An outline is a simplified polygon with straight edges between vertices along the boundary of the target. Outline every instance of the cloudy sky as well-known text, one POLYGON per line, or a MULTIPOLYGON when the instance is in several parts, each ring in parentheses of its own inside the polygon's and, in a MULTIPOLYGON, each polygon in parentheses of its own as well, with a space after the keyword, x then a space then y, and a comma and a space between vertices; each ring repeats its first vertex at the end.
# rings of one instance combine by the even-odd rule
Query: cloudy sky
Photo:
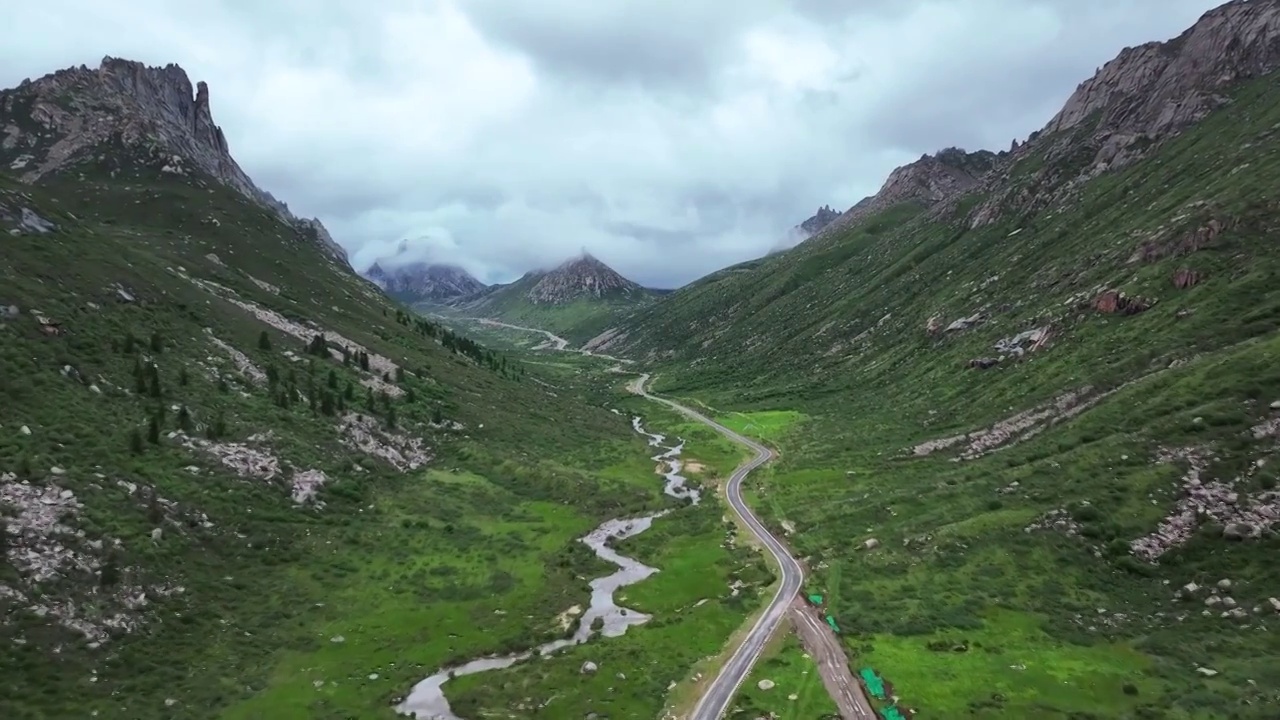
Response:
POLYGON ((824 202, 842 210, 877 189, 890 169, 945 146, 1002 149, 1045 123, 1077 85, 1125 46, 1176 35, 1218 0, 452 0, 43 0, 6 6, 0 36, 0 86, 111 55, 157 64, 175 62, 211 86, 212 109, 236 157, 256 181, 302 214, 319 216, 361 268, 409 238, 410 254, 462 265, 486 281, 504 281, 586 249, 632 278, 653 286, 674 287, 720 267, 764 254, 824 202))

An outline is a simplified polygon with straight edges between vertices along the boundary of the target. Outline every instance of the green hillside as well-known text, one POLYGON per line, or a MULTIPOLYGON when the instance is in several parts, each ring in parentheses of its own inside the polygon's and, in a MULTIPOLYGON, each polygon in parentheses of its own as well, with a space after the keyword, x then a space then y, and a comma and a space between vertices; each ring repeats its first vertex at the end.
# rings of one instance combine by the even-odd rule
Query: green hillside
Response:
MULTIPOLYGON (((327 252, 312 233, 287 224, 257 203, 200 172, 162 173, 163 158, 120 146, 30 186, 0 173, 0 631, 0 715, 6 718, 352 718, 395 717, 391 702, 438 666, 520 648, 567 633, 554 618, 590 596, 587 580, 610 569, 576 539, 607 518, 682 505, 663 497, 649 449, 624 415, 608 411, 612 380, 566 375, 488 349, 397 306, 327 252)), ((591 643, 521 672, 525 684, 506 693, 462 685, 448 690, 459 706, 486 713, 509 710, 534 692, 581 716, 603 706, 650 717, 663 706, 662 688, 721 645, 751 607, 755 594, 729 595, 732 581, 767 586, 769 577, 755 553, 723 547, 722 508, 713 500, 654 529, 673 543, 636 554, 662 568, 697 562, 700 575, 673 573, 632 589, 641 606, 665 615, 661 633, 628 635, 625 645, 591 643), (635 675, 661 660, 662 668, 620 694, 606 691, 612 672, 566 691, 558 678, 577 669, 586 655, 635 675), (674 618, 671 606, 703 600, 700 612, 674 618)))
POLYGON ((656 390, 694 399, 751 432, 767 431, 783 457, 755 486, 756 504, 779 529, 784 518, 798 529, 791 541, 807 560, 847 636, 852 662, 877 668, 921 717, 1060 718, 1270 718, 1280 706, 1280 647, 1269 628, 1280 621, 1280 575, 1274 571, 1280 498, 1276 491, 1280 408, 1280 257, 1274 242, 1280 223, 1280 76, 1269 75, 1232 88, 1230 105, 1155 147, 1138 163, 1068 185, 1093 159, 1092 123, 1033 139, 989 184, 946 204, 895 204, 786 252, 680 290, 621 324, 605 350, 648 362, 658 373, 656 390), (995 223, 975 222, 974 209, 999 197, 995 223))

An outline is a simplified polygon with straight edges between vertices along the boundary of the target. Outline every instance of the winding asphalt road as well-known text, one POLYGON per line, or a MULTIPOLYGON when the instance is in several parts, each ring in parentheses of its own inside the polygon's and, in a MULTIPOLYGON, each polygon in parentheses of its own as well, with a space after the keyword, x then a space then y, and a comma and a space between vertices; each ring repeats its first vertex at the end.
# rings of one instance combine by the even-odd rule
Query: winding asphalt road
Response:
MULTIPOLYGON (((773 459, 776 455, 771 449, 729 429, 700 413, 668 399, 648 393, 645 386, 651 376, 646 372, 628 384, 629 391, 664 405, 710 427, 729 439, 752 450, 755 456, 734 470, 726 486, 726 498, 736 515, 773 557, 782 573, 782 581, 763 613, 708 687, 687 720, 720 720, 780 623, 791 612, 804 645, 815 657, 824 682, 844 717, 853 720, 873 720, 877 717, 848 670, 847 661, 838 641, 823 624, 808 616, 808 609, 796 600, 804 579, 803 569, 783 544, 754 515, 740 494, 742 482, 751 471, 773 459)), ((554 345, 556 350, 567 351, 568 341, 544 329, 517 326, 489 319, 465 318, 489 325, 544 334, 554 345)), ((620 371, 630 360, 578 349, 577 353, 610 359, 619 363, 614 371, 620 371)))
POLYGON ((648 399, 662 403, 687 416, 711 427, 729 439, 749 448, 755 453, 754 457, 737 468, 726 485, 726 498, 736 514, 771 554, 782 572, 782 579, 774 596, 761 616, 709 686, 691 714, 688 720, 717 720, 725 713, 738 689, 745 680, 781 621, 786 615, 803 582, 803 570, 781 542, 766 528, 752 512, 741 496, 741 483, 751 471, 774 458, 775 454, 771 449, 733 431, 700 413, 665 398, 649 394, 644 387, 650 377, 646 372, 629 385, 632 391, 648 399))

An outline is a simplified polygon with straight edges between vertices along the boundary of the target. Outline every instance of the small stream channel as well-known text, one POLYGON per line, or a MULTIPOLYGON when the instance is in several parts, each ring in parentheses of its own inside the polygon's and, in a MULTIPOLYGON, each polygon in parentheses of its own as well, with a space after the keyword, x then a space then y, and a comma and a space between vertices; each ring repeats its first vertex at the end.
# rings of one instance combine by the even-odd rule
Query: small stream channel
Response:
MULTIPOLYGON (((579 540, 591 547, 598 557, 618 566, 618 571, 590 581, 591 595, 589 608, 579 617, 575 632, 570 637, 543 644, 531 650, 509 655, 479 658, 458 666, 444 668, 414 685, 410 693, 396 708, 397 712, 421 720, 464 720, 453 713, 442 688, 450 678, 506 668, 535 656, 544 656, 568 647, 586 642, 597 633, 591 629, 598 617, 603 624, 598 633, 605 637, 621 636, 630 626, 642 624, 651 618, 646 614, 620 607, 614 602, 614 594, 622 588, 640 581, 659 571, 620 554, 608 546, 610 542, 633 537, 648 529, 654 520, 666 514, 670 510, 630 519, 617 518, 606 521, 579 540)), ((665 436, 645 430, 637 415, 632 422, 633 430, 648 438, 648 445, 664 450, 651 458, 666 466, 664 494, 696 504, 701 500, 699 490, 685 486, 686 480, 680 473, 684 465, 680 459, 684 444, 683 439, 673 446, 664 446, 665 436)))

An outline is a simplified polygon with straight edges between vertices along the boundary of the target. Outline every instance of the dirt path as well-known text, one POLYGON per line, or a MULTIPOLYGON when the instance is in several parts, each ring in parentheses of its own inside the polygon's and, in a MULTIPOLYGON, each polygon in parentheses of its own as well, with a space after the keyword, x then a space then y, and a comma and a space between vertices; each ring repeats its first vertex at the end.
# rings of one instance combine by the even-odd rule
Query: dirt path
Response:
POLYGON ((875 720, 877 716, 849 666, 849 661, 836 635, 818 615, 816 610, 797 597, 792 603, 790 617, 793 627, 805 650, 815 662, 820 676, 827 691, 836 704, 842 717, 846 720, 875 720))

